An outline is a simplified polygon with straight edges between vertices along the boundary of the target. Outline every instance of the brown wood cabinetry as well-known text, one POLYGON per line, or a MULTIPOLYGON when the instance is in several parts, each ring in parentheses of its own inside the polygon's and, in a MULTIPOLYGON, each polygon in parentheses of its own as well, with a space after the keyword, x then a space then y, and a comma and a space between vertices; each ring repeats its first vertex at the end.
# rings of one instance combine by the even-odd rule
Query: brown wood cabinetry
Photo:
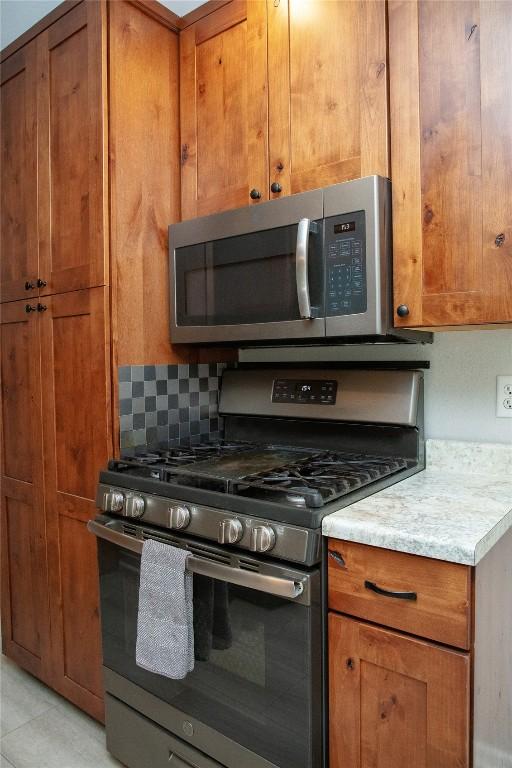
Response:
POLYGON ((388 153, 387 57, 386 42, 386 4, 377 0, 363 1, 345 0, 316 0, 312 3, 301 0, 268 0, 269 122, 270 182, 281 184, 283 194, 295 193, 373 174, 389 176, 388 153))
POLYGON ((86 529, 86 522, 96 515, 95 497, 99 468, 104 467, 112 451, 111 433, 108 317, 108 296, 105 288, 97 288, 55 295, 44 299, 47 309, 41 313, 41 354, 45 479, 45 494, 50 602, 52 633, 52 671, 59 690, 76 704, 98 717, 102 717, 101 650, 98 605, 98 586, 95 542, 86 529))
POLYGON ((512 2, 440 2, 389 0, 389 41, 391 144, 393 195, 394 283, 395 306, 406 304, 410 314, 396 318, 396 326, 449 326, 512 322, 512 119, 512 45, 512 2))
POLYGON ((39 246, 39 274, 44 283, 40 294, 59 293, 108 283, 108 252, 105 246, 107 190, 105 183, 105 117, 106 95, 103 81, 105 76, 105 4, 100 2, 82 2, 56 22, 37 38, 38 64, 38 124, 39 246))
POLYGON ((96 514, 95 497, 98 474, 117 445, 117 364, 170 362, 191 356, 188 350, 175 354, 168 340, 167 226, 179 217, 178 52, 177 33, 169 28, 169 19, 148 5, 114 2, 68 2, 32 40, 2 60, 2 264, 0 274, 2 393, 2 646, 5 653, 93 716, 103 718, 96 543, 85 523, 96 514), (25 281, 33 282, 34 289, 25 290, 25 281), (107 157, 107 131, 112 154, 107 157), (107 111, 107 80, 110 100, 107 111))
POLYGON ((374 173, 388 175, 388 121, 387 100, 386 3, 320 0, 312 4, 291 0, 234 0, 183 30, 180 36, 181 60, 181 114, 182 218, 217 212, 374 173))
POLYGON ((32 42, 14 54, 1 67, 1 155, 2 179, 0 195, 0 298, 1 302, 24 298, 30 298, 37 295, 38 264, 37 229, 37 134, 36 111, 36 43, 32 42))
POLYGON ((372 766, 389 768, 469 768, 470 698, 470 664, 468 655, 360 622, 354 619, 332 613, 329 617, 330 747, 330 768, 368 768, 372 766))
POLYGON ((512 531, 508 532, 474 567, 332 539, 328 543, 329 665, 329 732, 330 768, 497 768, 512 755, 512 732, 509 725, 512 708, 512 666, 509 655, 500 650, 510 645, 511 621, 505 607, 512 599, 511 561, 512 531))
POLYGON ((189 218, 247 205, 268 199, 267 104, 267 40, 265 0, 235 0, 187 28, 180 35, 182 218, 189 218))
POLYGON ((3 304, 0 308, 0 338, 2 381, 1 415, 2 429, 1 509, 2 569, 2 630, 3 652, 43 680, 48 681, 49 633, 43 478, 41 379, 39 348, 39 318, 36 312, 26 312, 26 306, 33 306, 33 302, 19 301, 3 304))

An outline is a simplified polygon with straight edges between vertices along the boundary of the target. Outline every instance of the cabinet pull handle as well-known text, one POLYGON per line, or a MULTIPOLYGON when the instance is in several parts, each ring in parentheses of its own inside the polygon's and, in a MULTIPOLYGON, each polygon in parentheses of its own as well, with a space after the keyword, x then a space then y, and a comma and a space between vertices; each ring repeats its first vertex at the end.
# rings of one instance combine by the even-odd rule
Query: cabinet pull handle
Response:
POLYGON ((37 307, 37 311, 39 312, 43 312, 47 310, 47 306, 41 303, 38 303, 37 307))
POLYGON ((333 550, 328 550, 328 553, 329 557, 333 559, 336 563, 342 567, 345 567, 345 561, 341 554, 333 550))
POLYGON ((37 287, 41 288, 47 286, 47 281, 44 280, 40 278, 38 278, 37 281, 37 287))
POLYGON ((31 304, 26 304, 25 309, 26 313, 34 312, 36 311, 36 307, 29 305, 31 304))
POLYGON ((416 601, 417 599, 417 593, 415 592, 391 591, 383 589, 373 582, 365 580, 364 584, 365 588, 376 593, 376 594, 397 599, 401 599, 405 600, 416 601))

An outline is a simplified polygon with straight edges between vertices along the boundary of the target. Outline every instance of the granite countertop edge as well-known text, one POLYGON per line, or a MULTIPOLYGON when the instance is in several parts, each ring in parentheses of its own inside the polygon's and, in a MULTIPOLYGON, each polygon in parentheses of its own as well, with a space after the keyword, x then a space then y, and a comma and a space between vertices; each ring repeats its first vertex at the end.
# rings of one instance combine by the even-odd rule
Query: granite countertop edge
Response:
POLYGON ((512 446, 444 441, 427 441, 427 463, 430 454, 432 461, 427 469, 325 517, 322 528, 323 536, 470 566, 476 566, 512 526, 512 475, 503 474, 511 466, 512 446), (456 462, 452 461, 447 472, 436 463, 436 458, 446 456, 447 451, 461 451, 461 463, 455 472, 456 462), (472 454, 480 457, 488 455, 490 463, 481 474, 476 474, 469 458, 472 454), (434 512, 422 528, 421 521, 430 505, 434 512), (498 492, 484 499, 487 484, 492 488, 499 486, 498 492), (498 450, 505 462, 497 470, 494 464, 498 450), (476 501, 472 504, 467 500, 473 493, 473 485, 476 501), (460 479, 467 479, 467 486, 460 488, 460 479), (448 518, 447 510, 453 513, 448 518))

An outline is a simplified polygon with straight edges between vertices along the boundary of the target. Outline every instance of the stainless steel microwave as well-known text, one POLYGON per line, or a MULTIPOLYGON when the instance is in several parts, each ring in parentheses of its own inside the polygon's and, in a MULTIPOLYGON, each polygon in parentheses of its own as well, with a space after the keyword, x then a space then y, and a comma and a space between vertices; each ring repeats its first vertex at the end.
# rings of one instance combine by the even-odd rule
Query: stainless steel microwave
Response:
POLYGON ((354 341, 387 339, 416 340, 421 335, 392 328, 390 196, 390 180, 376 176, 370 176, 324 188, 301 193, 253 206, 177 223, 169 227, 170 275, 170 322, 172 343, 234 343, 240 345, 267 342, 325 341, 340 338, 354 341))

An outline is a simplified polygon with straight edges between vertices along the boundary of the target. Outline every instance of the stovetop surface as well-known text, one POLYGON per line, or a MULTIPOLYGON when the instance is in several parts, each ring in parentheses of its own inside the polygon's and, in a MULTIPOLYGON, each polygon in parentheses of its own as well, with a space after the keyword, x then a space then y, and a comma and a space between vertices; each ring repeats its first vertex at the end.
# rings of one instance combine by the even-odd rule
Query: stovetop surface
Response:
POLYGON ((110 460, 108 468, 111 482, 113 475, 123 476, 123 484, 135 490, 146 490, 146 480, 156 481, 154 493, 158 493, 158 488, 196 489, 205 491, 204 503, 208 503, 207 494, 212 491, 232 498, 265 501, 293 510, 320 510, 339 499, 410 468, 412 463, 401 457, 379 456, 363 453, 338 452, 331 450, 242 442, 218 441, 193 445, 184 445, 126 455, 117 460, 110 460))

